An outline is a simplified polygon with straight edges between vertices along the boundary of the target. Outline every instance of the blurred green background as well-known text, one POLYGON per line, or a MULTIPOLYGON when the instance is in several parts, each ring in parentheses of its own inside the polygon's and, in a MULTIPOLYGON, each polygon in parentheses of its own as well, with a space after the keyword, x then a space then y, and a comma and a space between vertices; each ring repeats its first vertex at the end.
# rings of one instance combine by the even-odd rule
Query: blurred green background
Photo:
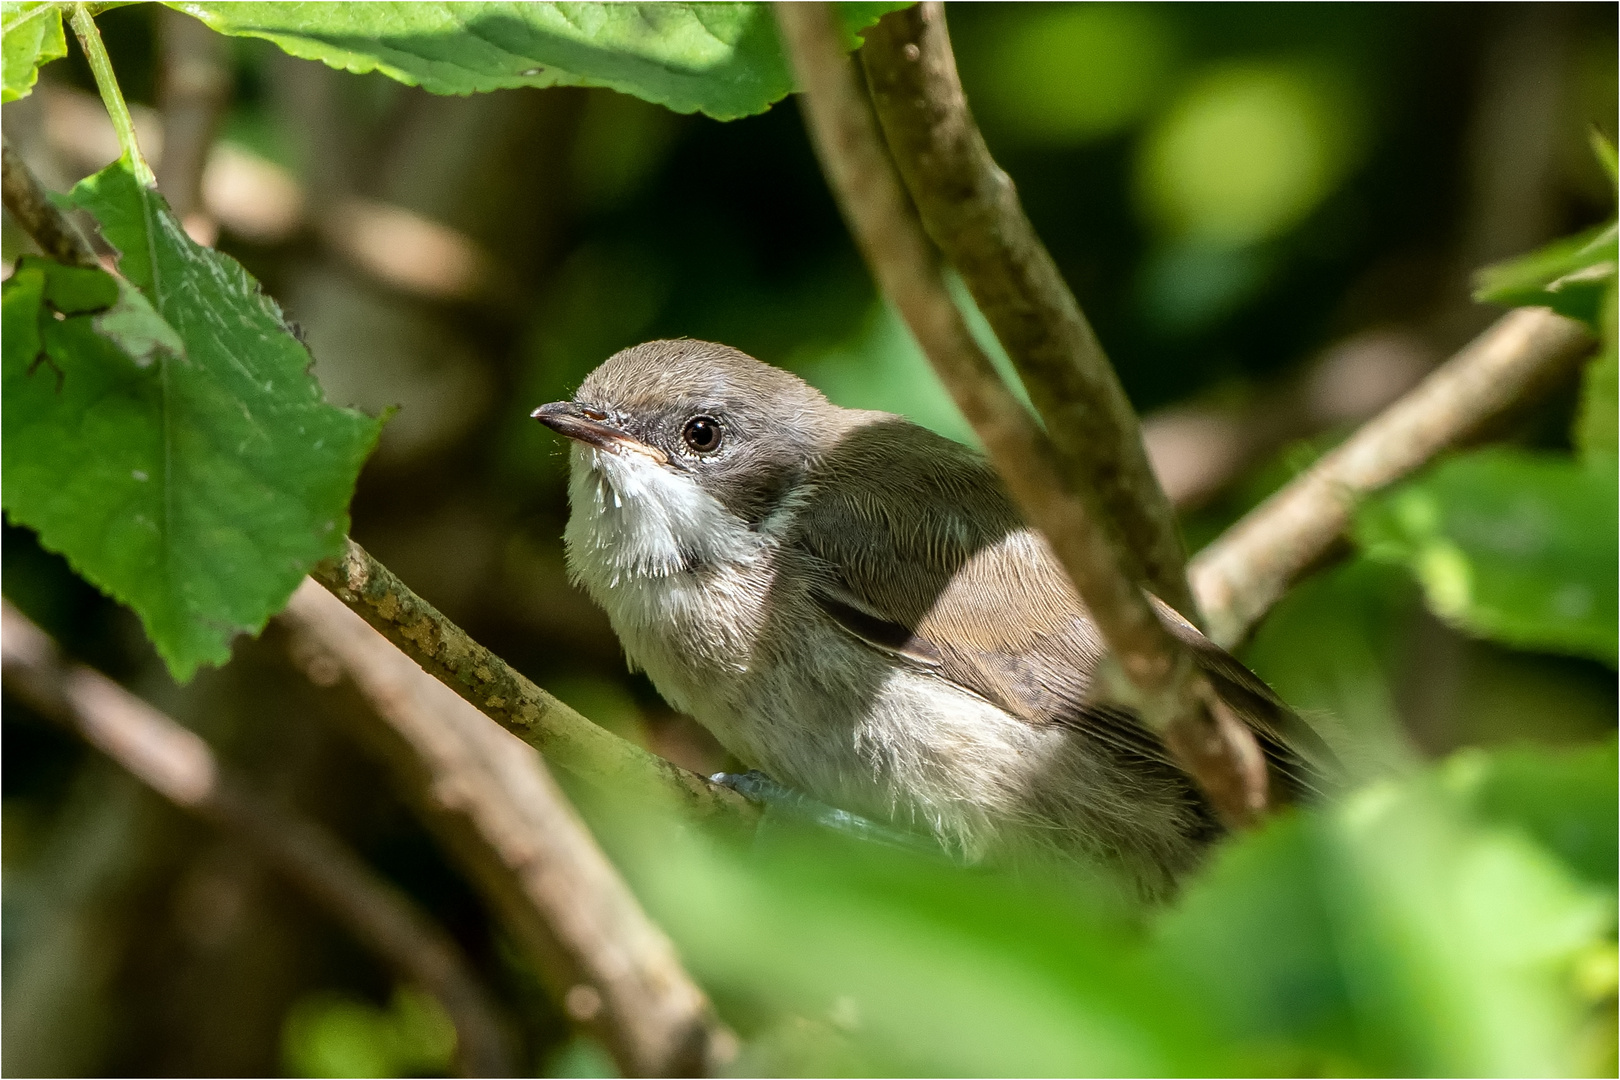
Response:
MULTIPOLYGON (((1222 862, 1145 946, 1066 885, 1039 893, 816 847, 749 860, 674 846, 655 859, 629 829, 613 849, 734 1024, 760 1037, 745 1065, 792 1071, 1118 1072, 1489 1071, 1556 1060, 1612 1070, 1613 843, 1580 885, 1543 868, 1544 849, 1490 837, 1452 842, 1450 809, 1524 784, 1613 800, 1614 651, 1509 649, 1436 617, 1398 556, 1343 560, 1298 587, 1260 628, 1244 657, 1293 704, 1345 732, 1363 775, 1403 774, 1464 747, 1598 747, 1598 757, 1453 757, 1435 776, 1321 819, 1291 819, 1222 862), (1481 942, 1530 924, 1566 928, 1530 950, 1582 943, 1588 996, 1612 1027, 1571 1033, 1549 998, 1495 996, 1481 942), (1352 910, 1288 868, 1341 858, 1371 906, 1352 910), (1410 867, 1431 867, 1434 890, 1496 896, 1504 905, 1459 930, 1410 867), (1406 966, 1380 967, 1368 910, 1422 931, 1406 966), (1401 996, 1438 994, 1464 1017, 1445 1030, 1396 1030, 1426 1008, 1401 996), (1265 961, 1240 950, 1280 926, 1297 930, 1299 957, 1272 941, 1265 961), (780 1020, 820 994, 827 1021, 801 1030, 780 1020), (851 979, 842 963, 898 972, 917 999, 876 977, 851 979), (1460 1005, 1424 980, 1484 986, 1460 1005), (1300 959, 1326 940, 1350 951, 1333 962, 1300 959), (959 983, 964 997, 947 1008, 925 995, 959 983), (818 961, 772 967, 790 944, 818 961), (1181 942, 1234 941, 1227 959, 1181 942), (1255 897, 1248 864, 1280 890, 1255 897), (1186 987, 1184 1002, 1157 998, 1166 982, 1186 987), (1562 1031, 1557 1052, 1529 1045, 1562 1031), (1143 1019, 1166 1009, 1198 1022, 1143 1019)), ((601 724, 705 773, 731 765, 704 732, 627 671, 606 619, 567 583, 562 557, 565 448, 527 417, 617 349, 658 336, 712 338, 800 372, 841 404, 894 410, 960 439, 971 437, 895 316, 878 301, 817 168, 794 104, 724 125, 602 90, 522 90, 451 99, 289 58, 265 42, 222 39, 235 94, 192 218, 250 270, 304 330, 330 398, 375 412, 398 406, 353 503, 353 535, 422 595, 520 669, 601 724)), ((1144 414, 1149 447, 1197 548, 1498 315, 1467 299, 1473 270, 1612 216, 1614 192, 1588 149, 1587 130, 1616 134, 1615 5, 994 5, 948 9, 964 83, 986 136, 1144 414)), ((443 1070, 450 1056, 442 1017, 315 909, 217 835, 166 806, 93 753, 8 699, 4 717, 4 1071, 10 1074, 421 1075, 443 1070)), ((4 593, 76 653, 195 727, 267 792, 331 824, 461 940, 523 1030, 525 1062, 544 1075, 597 1075, 611 1063, 571 1027, 375 765, 329 715, 340 709, 298 675, 275 628, 184 688, 171 684, 136 623, 9 523, 4 531, 4 593)), ((6 136, 58 191, 117 155, 74 45, 31 98, 5 106, 6 136)), ((172 14, 139 4, 98 19, 149 149, 172 14)), ((1535 451, 1569 452, 1574 384, 1514 416, 1497 434, 1535 451)), ((4 258, 26 249, 7 219, 4 258)))

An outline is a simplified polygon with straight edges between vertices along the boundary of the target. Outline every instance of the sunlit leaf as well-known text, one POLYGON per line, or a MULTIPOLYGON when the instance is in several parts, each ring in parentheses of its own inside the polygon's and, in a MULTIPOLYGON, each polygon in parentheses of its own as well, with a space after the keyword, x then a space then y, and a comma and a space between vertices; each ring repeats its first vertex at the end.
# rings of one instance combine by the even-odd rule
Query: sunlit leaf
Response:
POLYGON ((32 92, 41 66, 66 54, 66 43, 62 23, 63 4, 52 0, 48 2, 8 0, 0 5, 0 52, 3 56, 3 86, 0 90, 0 101, 9 102, 25 97, 32 92))
POLYGON ((1617 431, 1617 417, 1620 413, 1620 354, 1617 350, 1617 287, 1611 282, 1604 304, 1600 325, 1603 347, 1598 356, 1587 364, 1583 374, 1581 396, 1573 433, 1575 446, 1583 458, 1590 460, 1606 455, 1613 456, 1620 452, 1620 435, 1617 431))
POLYGON ((1412 481, 1369 501, 1358 514, 1355 539, 1372 558, 1404 565, 1422 582, 1430 608, 1464 630, 1515 646, 1586 655, 1613 665, 1616 658, 1617 476, 1613 457, 1584 464, 1565 457, 1501 447, 1453 458, 1412 481))
POLYGON ((318 992, 295 1001, 282 1024, 282 1061, 291 1075, 314 1077, 359 1077, 440 1075, 449 1070, 456 1044, 455 1029, 438 1001, 420 990, 396 990, 388 1010, 340 993, 318 992))
POLYGON ((1620 798, 1617 794, 1617 745, 1612 739, 1602 746, 1563 750, 1525 748, 1493 751, 1468 750, 1450 760, 1443 775, 1449 787, 1469 804, 1482 818, 1522 829, 1547 850, 1557 855, 1573 873, 1597 887, 1615 890, 1620 869, 1620 798))
MULTIPOLYGON (((184 355, 184 344, 176 332, 151 305, 144 295, 126 280, 95 267, 70 266, 33 256, 23 256, 18 266, 43 275, 43 305, 35 312, 38 318, 90 316, 93 330, 119 347, 139 368, 149 365, 160 352, 176 357, 184 355)), ((40 324, 35 333, 55 334, 57 328, 40 324)), ((39 353, 36 345, 31 356, 39 353)))
POLYGON ((1567 1075, 1581 1070, 1575 1034, 1585 1019, 1585 1003, 1572 985, 1571 967, 1612 928, 1612 914, 1604 897, 1574 881, 1557 861, 1522 835, 1476 821, 1422 777, 1403 785, 1379 784, 1328 810, 1283 818, 1231 845, 1162 925, 1158 957, 1169 977, 1194 987, 1211 1016, 1247 1054, 1253 1070, 1286 1075, 1567 1075))
POLYGON ((1557 240, 1534 252, 1485 267, 1476 273, 1474 295, 1478 301, 1508 306, 1545 306, 1596 327, 1605 295, 1615 282, 1617 233, 1614 222, 1573 236, 1557 240))
POLYGON ((827 1029, 801 1046, 774 1046, 773 1055, 801 1058, 771 1068, 797 1075, 993 1075, 1178 1075, 1231 1069, 1214 1034, 1177 988, 1154 984, 1134 961, 1136 936, 1119 914, 1077 882, 1070 889, 1042 887, 955 869, 886 849, 861 850, 816 837, 779 837, 767 852, 742 852, 687 836, 640 842, 623 861, 653 915, 674 936, 694 974, 721 996, 752 1000, 780 1015, 800 1017, 827 1029))
POLYGON ((1594 154, 1612 185, 1620 181, 1620 165, 1617 161, 1616 147, 1598 129, 1594 128, 1589 132, 1589 140, 1594 154))
MULTIPOLYGON (((604 86, 686 113, 699 111, 719 119, 731 119, 764 111, 793 87, 768 3, 663 3, 655 4, 516 2, 454 3, 391 2, 314 4, 181 2, 172 4, 222 33, 265 38, 292 54, 356 73, 375 71, 438 94, 464 94, 525 86, 604 86)), ((904 3, 837 4, 849 48, 860 44, 855 33, 904 3)))
MULTIPOLYGON (((227 660, 232 636, 261 628, 315 562, 341 549, 354 480, 378 433, 377 421, 326 404, 309 371, 310 354, 288 331, 280 312, 236 262, 191 242, 156 192, 142 186, 120 162, 79 184, 72 199, 96 217, 107 240, 123 253, 119 269, 145 296, 110 290, 117 301, 103 311, 65 318, 43 317, 34 357, 11 341, 10 325, 39 281, 35 315, 50 302, 51 275, 24 265, 29 281, 6 291, 4 506, 13 520, 36 529, 45 547, 62 553, 83 577, 133 608, 176 677, 187 678, 200 664, 227 660)), ((93 270, 58 287, 65 303, 108 299, 107 277, 93 270)))

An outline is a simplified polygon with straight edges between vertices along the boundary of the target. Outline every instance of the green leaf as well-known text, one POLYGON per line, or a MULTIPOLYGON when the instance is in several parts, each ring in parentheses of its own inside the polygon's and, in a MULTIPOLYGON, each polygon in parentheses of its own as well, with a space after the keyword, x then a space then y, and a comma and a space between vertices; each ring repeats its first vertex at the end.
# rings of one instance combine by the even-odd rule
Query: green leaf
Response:
POLYGON ((44 298, 46 270, 35 261, 25 258, 18 265, 13 275, 0 286, 0 309, 0 348, 3 352, 3 366, 5 371, 32 366, 43 349, 39 322, 45 313, 44 298))
POLYGON ((1428 776, 1397 784, 1385 782, 1361 791, 1338 806, 1283 817, 1226 847, 1160 926, 1156 956, 1169 983, 1192 988, 1210 1021, 1249 1053, 1253 1075, 1581 1075, 1586 1067, 1578 1037, 1589 1008, 1571 978, 1576 965, 1613 929, 1611 901, 1570 876, 1562 864, 1520 831, 1477 819, 1428 776))
POLYGON ((1485 267, 1476 273, 1474 296, 1477 301, 1508 306, 1548 306, 1559 313, 1596 327, 1606 292, 1615 282, 1617 234, 1615 222, 1558 240, 1534 252, 1485 267))
POLYGON ((1620 869, 1620 796, 1617 792, 1617 746, 1613 739, 1602 746, 1563 750, 1532 748, 1490 751, 1469 749, 1448 760, 1442 775, 1448 787, 1482 819, 1519 829, 1560 858, 1572 873, 1600 889, 1615 890, 1620 869))
POLYGON ((228 660, 230 639, 240 631, 258 632, 316 561, 339 552, 347 526, 346 508, 356 476, 378 433, 378 421, 326 404, 309 371, 310 355, 288 330, 278 308, 235 261, 191 242, 157 192, 139 185, 122 161, 80 183, 71 198, 98 219, 106 239, 124 253, 119 265, 128 282, 103 311, 59 318, 50 309, 50 288, 80 304, 102 285, 25 261, 6 293, 4 507, 13 520, 36 529, 44 546, 62 553, 85 579, 134 608, 176 678, 185 679, 201 664, 228 660), (13 315, 20 325, 31 305, 48 363, 34 361, 26 333, 12 345, 13 315))
POLYGON ((96 267, 69 266, 35 256, 24 256, 18 261, 19 273, 25 269, 42 279, 41 296, 44 306, 35 305, 35 325, 25 332, 35 334, 29 360, 39 352, 38 338, 57 331, 39 320, 89 315, 94 332, 112 341, 138 368, 150 365, 159 353, 182 358, 186 349, 178 334, 152 306, 143 294, 127 281, 96 267))
POLYGON ((0 102, 10 102, 28 96, 36 82, 39 67, 66 54, 66 44, 62 23, 62 4, 53 0, 48 2, 7 0, 0 4, 0 52, 3 56, 3 86, 0 90, 0 102))
POLYGON ((788 1063, 746 1060, 738 1071, 750 1075, 988 1075, 993 1076, 1222 1075, 1231 1069, 1218 1042, 1180 986, 1155 984, 1133 961, 1137 935, 1084 878, 1012 880, 1000 875, 967 873, 902 852, 825 837, 787 834, 745 855, 691 833, 674 835, 651 826, 630 851, 616 852, 659 925, 667 929, 703 984, 724 998, 762 1002, 790 1017, 830 1018, 806 1045, 787 1049, 788 1063))
POLYGON ((1502 447, 1457 457, 1364 505, 1356 519, 1355 538, 1371 558, 1405 565, 1422 584, 1433 612, 1468 632, 1525 648, 1574 653, 1615 665, 1617 637, 1617 477, 1614 457, 1583 464, 1569 458, 1502 447))
POLYGON ((1589 141, 1595 156, 1612 185, 1620 181, 1620 163, 1617 159, 1616 147, 1595 127, 1589 131, 1589 141))
POLYGON ((1612 283, 1606 297, 1600 325, 1602 348, 1598 356, 1588 363, 1583 374, 1581 395, 1572 439, 1583 459, 1590 461, 1606 455, 1612 457, 1620 452, 1620 436, 1617 432, 1617 415, 1620 411, 1620 352, 1617 348, 1617 290, 1612 283))
POLYGON ((119 291, 116 278, 98 267, 79 267, 66 265, 24 255, 23 260, 44 269, 46 281, 44 299, 59 312, 70 315, 102 310, 109 307, 119 299, 119 291))
MULTIPOLYGON (((464 94, 527 86, 579 85, 608 87, 684 113, 699 111, 722 121, 761 112, 791 91, 791 79, 768 3, 674 3, 640 4, 587 2, 399 3, 178 3, 170 3, 222 33, 269 39, 288 53, 356 73, 377 72, 437 94, 464 94)), ((838 5, 849 48, 860 44, 855 33, 904 3, 850 3, 838 5)))

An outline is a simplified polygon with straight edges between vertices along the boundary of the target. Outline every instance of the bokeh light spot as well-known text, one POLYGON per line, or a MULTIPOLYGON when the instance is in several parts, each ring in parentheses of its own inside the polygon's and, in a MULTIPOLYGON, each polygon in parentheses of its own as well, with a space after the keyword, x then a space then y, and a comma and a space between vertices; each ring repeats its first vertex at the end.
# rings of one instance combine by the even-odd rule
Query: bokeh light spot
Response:
POLYGON ((1302 221, 1334 188, 1349 167, 1355 126, 1347 101, 1313 72, 1285 65, 1253 63, 1219 68, 1193 83, 1149 132, 1138 161, 1137 182, 1142 209, 1153 224, 1170 235, 1237 247, 1277 236, 1302 221))
POLYGON ((1063 145, 1080 143, 1111 134, 1141 116, 1165 90, 1176 52, 1173 33, 1157 10, 1133 5, 1098 4, 1048 5, 1015 24, 993 49, 984 86, 985 104, 998 128, 1024 142, 1063 145))

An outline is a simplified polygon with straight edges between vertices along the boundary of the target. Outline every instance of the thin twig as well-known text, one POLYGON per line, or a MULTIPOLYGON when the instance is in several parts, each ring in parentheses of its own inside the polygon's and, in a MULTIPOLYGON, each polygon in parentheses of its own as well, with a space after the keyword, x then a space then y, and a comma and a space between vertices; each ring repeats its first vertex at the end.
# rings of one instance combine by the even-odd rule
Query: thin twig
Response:
POLYGON ((1509 312, 1412 390, 1202 550, 1191 563, 1191 579, 1209 624, 1209 637, 1226 648, 1239 643, 1301 573, 1318 560, 1347 529, 1358 499, 1407 475, 1573 367, 1591 345, 1584 327, 1542 308, 1509 312))
POLYGON ((192 17, 168 7, 159 7, 157 14, 162 63, 159 101, 163 122, 162 154, 158 166, 158 185, 178 219, 184 221, 202 208, 202 181, 210 150, 230 99, 232 87, 228 39, 192 17))
POLYGON ((155 186, 156 179, 139 146, 133 121, 88 4, 77 3, 73 5, 70 23, 92 72, 104 104, 119 139, 122 159, 128 164, 138 182, 148 187, 155 186))
POLYGON ((427 603, 351 539, 342 557, 319 564, 311 575, 429 673, 484 713, 562 767, 623 796, 672 801, 694 817, 752 825, 759 810, 739 794, 665 760, 601 728, 531 682, 427 603))
POLYGON ((1197 618, 1186 577, 1186 552, 1172 509, 1149 464, 1135 412, 1083 311, 1024 213, 1012 181, 991 157, 970 111, 959 79, 941 2, 932 0, 890 13, 866 33, 861 56, 887 143, 927 232, 960 275, 1009 355, 1045 424, 1062 468, 1093 492, 1107 515, 1106 524, 1122 532, 1131 576, 1189 618, 1197 618))
POLYGON ((53 640, 7 602, 0 609, 0 646, 6 687, 42 713, 65 721, 85 739, 168 800, 237 838, 329 912, 408 980, 423 987, 440 1001, 457 1029, 457 1054, 466 1073, 477 1076, 514 1075, 508 1038, 496 1007, 455 942, 395 887, 379 878, 325 828, 259 797, 226 771, 202 738, 94 670, 64 661, 53 640))
POLYGON ((736 1037, 718 1022, 706 998, 681 965, 670 941, 645 913, 534 752, 440 683, 313 581, 305 581, 278 620, 294 630, 298 659, 317 681, 330 682, 341 671, 372 706, 357 711, 373 745, 380 745, 408 792, 485 893, 568 1012, 600 1033, 627 1076, 709 1075, 728 1062, 736 1048, 736 1037))
POLYGON ((841 48, 828 4, 779 4, 775 10, 803 92, 801 101, 819 158, 858 243, 881 288, 894 303, 982 442, 1020 510, 1049 540, 1138 696, 1134 703, 1154 729, 1161 732, 1227 822, 1249 823, 1267 806, 1265 764, 1251 733, 1217 700, 1184 647, 1170 634, 1131 575, 1118 537, 1101 525, 1102 515, 1084 480, 1061 469, 1052 445, 1003 382, 972 337, 946 289, 941 261, 925 234, 884 146, 856 69, 841 48))
POLYGON ((5 207, 48 257, 64 264, 92 268, 101 266, 90 245, 59 209, 50 200, 44 187, 6 138, 0 151, 0 183, 5 207))

